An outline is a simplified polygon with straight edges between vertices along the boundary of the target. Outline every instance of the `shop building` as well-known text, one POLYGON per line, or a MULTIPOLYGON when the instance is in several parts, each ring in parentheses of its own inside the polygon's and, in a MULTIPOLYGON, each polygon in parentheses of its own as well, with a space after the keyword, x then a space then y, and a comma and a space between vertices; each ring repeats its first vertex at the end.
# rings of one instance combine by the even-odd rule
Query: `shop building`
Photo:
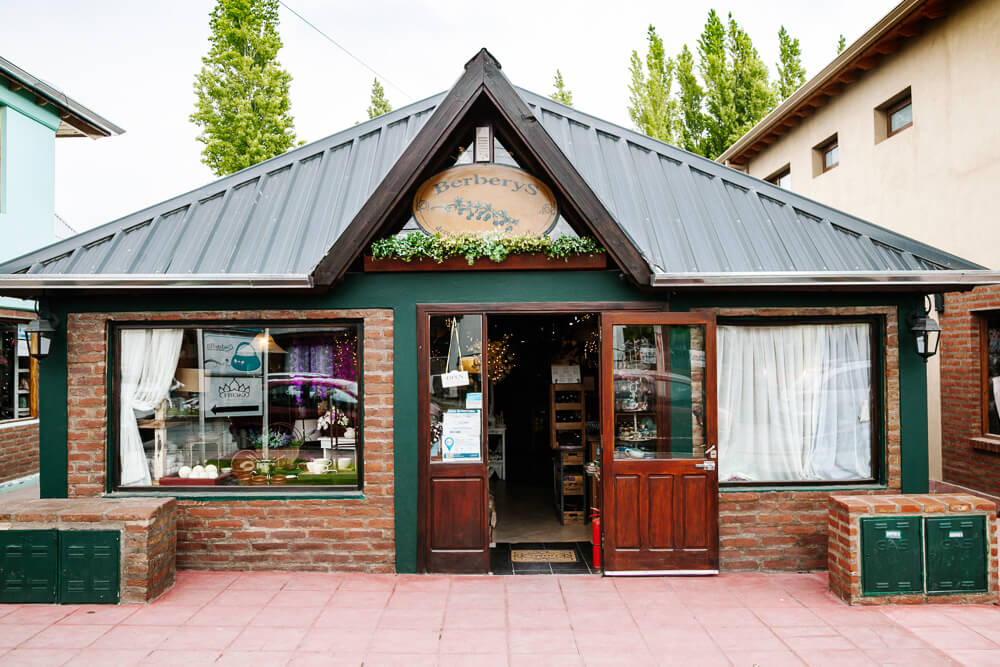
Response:
MULTIPOLYGON (((736 171, 512 86, 485 49, 470 60, 454 88, 1 266, 0 293, 39 298, 52 347, 40 364, 42 379, 42 497, 176 496, 179 568, 479 572, 530 569, 515 552, 524 542, 582 556, 593 506, 601 512, 603 571, 619 573, 825 568, 828 496, 928 491, 925 365, 910 321, 928 291, 963 290, 998 279, 979 266, 736 171), (491 232, 490 239, 536 235, 551 238, 491 259, 402 260, 418 249, 440 251, 418 231, 491 232)), ((567 572, 558 559, 535 566, 567 572)))
MULTIPOLYGON (((120 128, 7 60, 0 58, 0 240, 0 260, 5 261, 65 237, 72 230, 55 212, 55 140, 76 137, 102 138, 122 133, 120 128)), ((34 304, 29 301, 0 297, 0 483, 22 480, 38 473, 38 387, 37 369, 31 361, 23 335, 26 326, 35 319, 34 304)))

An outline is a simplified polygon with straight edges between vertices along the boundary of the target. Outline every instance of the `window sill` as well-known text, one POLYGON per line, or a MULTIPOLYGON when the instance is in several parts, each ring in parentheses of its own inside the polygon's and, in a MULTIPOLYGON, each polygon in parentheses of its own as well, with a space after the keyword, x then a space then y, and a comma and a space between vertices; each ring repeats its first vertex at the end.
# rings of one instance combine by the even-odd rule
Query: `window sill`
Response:
POLYGON ((994 454, 1000 454, 1000 438, 987 436, 982 436, 980 437, 974 437, 970 438, 970 444, 973 449, 994 454))
POLYGON ((26 418, 22 418, 0 421, 0 430, 35 424, 39 424, 39 419, 36 417, 30 417, 26 418))
POLYGON ((365 500, 366 497, 362 491, 354 490, 320 492, 314 491, 303 492, 257 493, 252 492, 242 493, 208 492, 195 490, 187 491, 140 491, 120 491, 105 493, 103 497, 114 498, 145 497, 172 497, 179 500, 220 501, 279 500, 277 501, 296 500, 365 500))
POLYGON ((796 484, 780 485, 763 483, 759 485, 724 485, 720 484, 719 489, 720 493, 732 493, 745 492, 756 493, 786 491, 811 492, 842 492, 876 490, 887 490, 889 485, 869 482, 860 482, 856 483, 834 484, 796 484))

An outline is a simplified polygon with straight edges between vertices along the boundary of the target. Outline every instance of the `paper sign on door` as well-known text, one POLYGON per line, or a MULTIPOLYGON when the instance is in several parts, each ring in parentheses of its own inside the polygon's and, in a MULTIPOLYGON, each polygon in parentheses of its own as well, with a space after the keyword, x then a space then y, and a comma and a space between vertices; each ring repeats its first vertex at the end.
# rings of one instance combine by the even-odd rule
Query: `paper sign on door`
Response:
POLYGON ((443 460, 463 460, 470 461, 480 459, 481 439, 481 410, 447 410, 443 416, 442 447, 443 460))

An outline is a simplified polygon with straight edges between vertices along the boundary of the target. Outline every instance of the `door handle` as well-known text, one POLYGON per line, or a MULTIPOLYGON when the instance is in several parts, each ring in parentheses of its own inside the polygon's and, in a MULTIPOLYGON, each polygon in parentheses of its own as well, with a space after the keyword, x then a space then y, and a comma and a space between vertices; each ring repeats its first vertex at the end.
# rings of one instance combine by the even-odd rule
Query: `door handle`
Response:
POLYGON ((716 463, 713 461, 704 461, 705 462, 695 464, 696 469, 697 468, 703 469, 711 471, 716 469, 716 463))

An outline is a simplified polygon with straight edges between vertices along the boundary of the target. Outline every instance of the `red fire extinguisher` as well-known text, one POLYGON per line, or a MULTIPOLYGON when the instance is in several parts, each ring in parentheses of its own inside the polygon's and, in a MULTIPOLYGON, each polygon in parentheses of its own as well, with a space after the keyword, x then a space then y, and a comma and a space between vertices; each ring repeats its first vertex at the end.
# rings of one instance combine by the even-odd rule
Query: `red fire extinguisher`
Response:
POLYGON ((600 510, 593 506, 591 509, 593 513, 591 514, 592 524, 592 554, 593 564, 595 568, 601 568, 601 531, 600 510))

